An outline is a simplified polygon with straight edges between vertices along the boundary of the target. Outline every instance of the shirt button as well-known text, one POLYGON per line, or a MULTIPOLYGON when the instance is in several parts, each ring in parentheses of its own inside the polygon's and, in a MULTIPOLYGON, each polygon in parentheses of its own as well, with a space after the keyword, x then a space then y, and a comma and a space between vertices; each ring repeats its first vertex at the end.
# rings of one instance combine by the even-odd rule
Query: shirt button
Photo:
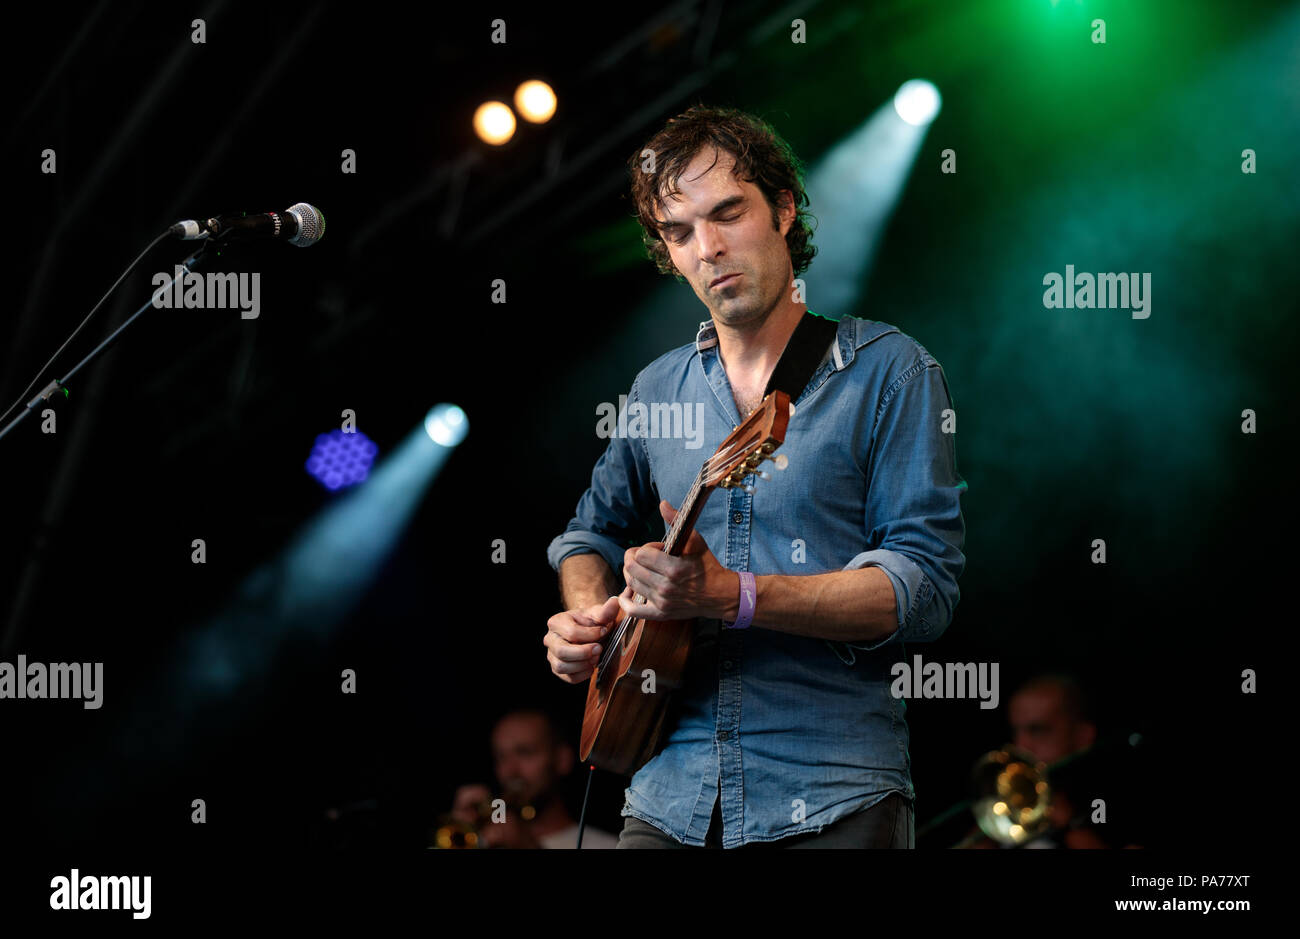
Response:
POLYGON ((725 660, 723 664, 725 669, 731 669, 733 666, 733 662, 730 660, 725 660))
POLYGON ((738 525, 742 523, 744 517, 742 512, 738 511, 734 511, 732 517, 733 523, 738 525))
POLYGON ((724 730, 719 733, 719 740, 725 741, 729 740, 730 736, 729 731, 724 730))

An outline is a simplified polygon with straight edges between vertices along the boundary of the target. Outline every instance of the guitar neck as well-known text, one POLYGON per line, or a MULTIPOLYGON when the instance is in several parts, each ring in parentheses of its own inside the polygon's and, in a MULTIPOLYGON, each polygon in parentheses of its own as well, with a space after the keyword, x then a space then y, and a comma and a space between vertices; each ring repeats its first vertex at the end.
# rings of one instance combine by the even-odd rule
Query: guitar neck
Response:
POLYGON ((686 496, 677 510, 677 514, 664 539, 664 552, 672 556, 680 556, 699 516, 714 487, 703 485, 704 467, 702 466, 686 496))

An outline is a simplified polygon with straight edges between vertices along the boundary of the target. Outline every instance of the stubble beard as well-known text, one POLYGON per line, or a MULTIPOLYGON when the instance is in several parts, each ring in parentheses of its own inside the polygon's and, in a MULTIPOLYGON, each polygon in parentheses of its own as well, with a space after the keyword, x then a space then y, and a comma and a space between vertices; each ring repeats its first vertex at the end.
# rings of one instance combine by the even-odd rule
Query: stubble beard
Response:
POLYGON ((748 327, 756 330, 762 327, 775 309, 776 302, 767 303, 756 297, 743 297, 740 303, 735 302, 737 297, 720 299, 711 309, 712 315, 719 324, 734 328, 748 327))

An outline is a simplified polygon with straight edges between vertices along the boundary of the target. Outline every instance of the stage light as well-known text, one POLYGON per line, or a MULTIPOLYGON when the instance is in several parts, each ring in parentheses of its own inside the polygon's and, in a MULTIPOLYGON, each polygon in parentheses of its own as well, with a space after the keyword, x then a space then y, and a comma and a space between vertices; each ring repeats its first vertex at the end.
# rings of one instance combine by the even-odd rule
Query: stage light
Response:
POLYGON ((809 169, 806 186, 810 204, 821 207, 817 210, 818 253, 815 267, 807 275, 807 296, 818 298, 809 304, 814 311, 834 316, 861 304, 861 286, 867 282, 881 241, 916 162, 917 155, 931 124, 914 125, 900 118, 896 101, 891 98, 885 99, 863 123, 832 146, 809 169))
POLYGON ((539 80, 530 80, 519 85, 514 96, 515 109, 521 117, 532 123, 545 123, 555 114, 557 100, 553 90, 547 83, 539 80))
POLYGON ((480 105, 474 114, 473 123, 476 134, 486 143, 497 146, 504 144, 514 136, 516 121, 513 113, 507 105, 499 101, 489 101, 480 105))
POLYGON ((439 404, 429 411, 424 424, 426 432, 433 441, 445 447, 454 447, 462 441, 468 432, 468 422, 464 410, 453 404, 439 404))
POLYGON ((365 481, 379 447, 361 432, 347 433, 337 429, 329 433, 318 435, 311 453, 305 464, 306 471, 318 480, 323 486, 332 491, 365 481))
POLYGON ((918 126, 930 123, 939 112, 941 101, 937 88, 930 82, 922 79, 914 79, 906 82, 899 88, 894 97, 894 108, 902 119, 913 126, 918 126))

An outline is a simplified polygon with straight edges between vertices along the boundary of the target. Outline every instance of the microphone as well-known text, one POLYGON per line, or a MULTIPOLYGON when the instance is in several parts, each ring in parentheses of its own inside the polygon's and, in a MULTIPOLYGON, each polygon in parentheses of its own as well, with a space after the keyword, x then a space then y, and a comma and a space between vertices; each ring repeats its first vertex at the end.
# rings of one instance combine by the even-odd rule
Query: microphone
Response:
POLYGON ((183 220, 171 226, 167 231, 183 240, 195 240, 224 235, 230 238, 255 237, 268 237, 286 240, 291 244, 304 247, 313 244, 324 235, 326 221, 320 210, 309 204, 300 202, 281 213, 276 212, 219 216, 202 220, 183 220))

